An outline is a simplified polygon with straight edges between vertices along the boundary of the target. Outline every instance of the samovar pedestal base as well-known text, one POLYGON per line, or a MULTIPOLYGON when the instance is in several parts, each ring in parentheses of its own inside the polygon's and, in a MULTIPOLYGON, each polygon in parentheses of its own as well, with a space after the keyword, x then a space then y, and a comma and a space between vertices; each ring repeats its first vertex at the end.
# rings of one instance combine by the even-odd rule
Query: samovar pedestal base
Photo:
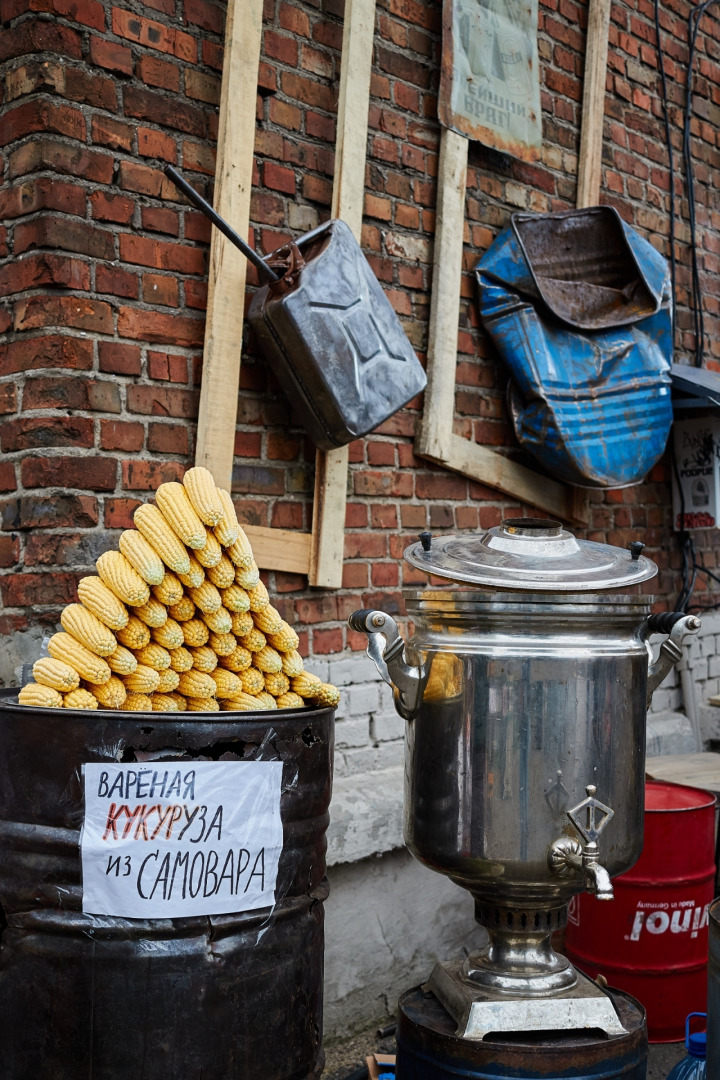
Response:
POLYGON ((518 996, 480 986, 465 974, 461 963, 437 963, 424 990, 432 993, 457 1023, 456 1036, 467 1039, 482 1039, 491 1034, 496 1035, 517 1032, 568 1031, 597 1030, 609 1037, 627 1034, 610 997, 594 982, 578 971, 576 981, 571 987, 542 996, 518 996))
POLYGON ((456 1023, 433 995, 417 987, 401 995, 398 1010, 396 1080, 501 1080, 510 1076, 517 1080, 558 1080, 573 1075, 589 1080, 647 1080, 647 1062, 648 1044, 644 1010, 638 1001, 623 992, 610 990, 606 993, 620 1017, 624 1034, 608 1038, 596 1031, 555 1031, 517 1034, 512 1036, 494 1035, 488 1040, 460 1038, 455 1031, 456 1023))

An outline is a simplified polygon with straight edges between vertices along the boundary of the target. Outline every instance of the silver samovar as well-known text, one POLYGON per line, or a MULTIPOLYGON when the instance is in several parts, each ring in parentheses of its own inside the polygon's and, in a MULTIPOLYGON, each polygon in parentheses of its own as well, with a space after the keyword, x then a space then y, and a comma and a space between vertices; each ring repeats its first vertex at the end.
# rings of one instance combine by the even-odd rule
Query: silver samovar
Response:
POLYGON ((604 901, 613 899, 612 878, 631 868, 642 852, 646 710, 650 696, 682 654, 682 638, 699 630, 699 619, 680 613, 650 616, 651 597, 616 591, 651 579, 658 570, 635 543, 629 550, 578 540, 555 521, 516 518, 479 535, 431 537, 427 532, 404 552, 407 562, 448 584, 405 593, 407 611, 416 629, 405 644, 392 617, 380 611, 355 611, 349 625, 369 635, 368 653, 393 689, 396 708, 406 720, 404 831, 406 843, 415 858, 472 892, 477 920, 489 933, 488 946, 459 963, 437 963, 427 986, 457 1023, 459 1036, 480 1039, 489 1032, 598 1029, 610 1036, 625 1032, 611 998, 552 948, 551 935, 565 925, 568 901, 585 889, 604 901), (654 661, 647 639, 653 633, 667 634, 654 661))

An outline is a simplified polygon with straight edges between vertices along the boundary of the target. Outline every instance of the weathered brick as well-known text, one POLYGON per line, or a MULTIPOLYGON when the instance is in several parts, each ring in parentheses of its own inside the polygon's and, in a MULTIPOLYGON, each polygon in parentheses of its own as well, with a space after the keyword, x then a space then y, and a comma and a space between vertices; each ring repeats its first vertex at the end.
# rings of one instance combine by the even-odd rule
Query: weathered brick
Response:
POLYGON ((88 370, 92 368, 93 360, 92 343, 86 339, 52 334, 20 339, 8 343, 0 348, 0 375, 6 375, 44 368, 65 368, 79 370, 88 370))
POLYGON ((136 452, 142 449, 144 441, 144 427, 139 423, 110 420, 100 420, 100 446, 102 450, 136 452))
POLYGON ((7 421, 0 425, 0 447, 4 453, 44 447, 55 447, 72 446, 91 449, 94 443, 94 424, 91 418, 75 416, 63 417, 23 417, 7 421))
POLYGON ((181 480, 185 470, 179 462, 136 460, 135 459, 122 462, 122 486, 124 490, 131 490, 154 491, 163 483, 181 480))
POLYGON ((193 135, 203 137, 207 134, 207 121, 205 115, 201 109, 147 90, 126 85, 123 90, 123 96, 125 115, 152 122, 193 135))
POLYGON ((92 35, 89 42, 89 51, 91 63, 120 75, 132 75, 133 69, 132 53, 131 49, 116 42, 103 39, 92 35))
POLYGON ((205 266, 205 252, 198 248, 190 247, 180 243, 171 243, 133 234, 125 233, 119 235, 119 247, 121 261, 163 270, 192 274, 203 274, 205 266))
POLYGON ((96 270, 96 291, 100 294, 108 294, 129 299, 137 299, 139 295, 139 280, 136 274, 114 265, 100 264, 96 270))
POLYGON ((120 412, 120 400, 118 388, 114 382, 89 380, 85 378, 71 377, 46 376, 31 378, 26 381, 23 393, 23 410, 62 409, 120 412))
POLYGON ((67 218, 53 216, 36 218, 29 222, 18 223, 15 230, 15 253, 20 254, 32 248, 49 247, 75 252, 101 259, 110 259, 114 257, 114 238, 112 233, 89 224, 67 218))
POLYGON ((119 529, 133 528, 133 513, 143 500, 121 497, 105 498, 104 513, 104 524, 106 528, 119 529))
POLYGON ((199 397, 197 391, 185 390, 176 388, 134 385, 129 385, 127 389, 127 403, 128 411, 143 415, 165 416, 191 419, 196 417, 199 397))
POLYGON ((98 491, 113 491, 116 485, 117 461, 106 457, 25 457, 21 464, 21 479, 25 488, 48 488, 52 487, 75 488, 98 491))
POLYGON ((12 178, 31 172, 45 169, 74 176, 81 176, 86 180, 107 184, 112 180, 114 166, 112 156, 89 150, 78 144, 64 144, 41 138, 25 144, 11 153, 9 162, 8 175, 12 178))
POLYGON ((92 116, 91 125, 91 139, 94 144, 105 146, 114 149, 128 151, 132 150, 134 135, 134 130, 132 126, 115 118, 97 114, 92 116))
POLYGON ((120 307, 118 314, 118 334, 123 337, 155 343, 190 347, 202 344, 204 336, 204 320, 179 315, 154 312, 128 307, 120 307))
POLYGON ((63 326, 108 334, 113 333, 113 323, 112 310, 107 303, 79 297, 50 297, 36 296, 16 303, 14 309, 14 329, 18 331, 38 328, 63 326))
POLYGON ((16 573, 0 579, 0 588, 4 605, 9 608, 20 607, 36 607, 40 605, 65 605, 75 600, 78 580, 80 575, 67 573, 16 573))
POLYGON ((90 528, 98 524, 98 503, 95 497, 81 495, 55 495, 51 498, 45 497, 26 496, 0 501, 0 530, 9 531, 42 528, 90 528))
POLYGON ((65 105, 61 105, 39 99, 35 99, 5 111, 0 132, 0 146, 4 146, 26 135, 41 132, 51 132, 77 139, 85 139, 85 121, 81 110, 65 105))
POLYGON ((150 452, 171 454, 177 457, 186 457, 189 451, 189 441, 188 428, 184 425, 149 423, 148 428, 147 447, 150 452))
POLYGON ((197 42, 192 36, 171 26, 138 16, 130 11, 116 7, 112 10, 112 29, 116 35, 154 49, 171 54, 182 60, 195 63, 197 59, 197 42))
POLYGON ((7 296, 44 285, 49 285, 82 291, 87 291, 90 287, 90 269, 87 263, 57 255, 38 254, 19 259, 0 267, 0 296, 7 296))

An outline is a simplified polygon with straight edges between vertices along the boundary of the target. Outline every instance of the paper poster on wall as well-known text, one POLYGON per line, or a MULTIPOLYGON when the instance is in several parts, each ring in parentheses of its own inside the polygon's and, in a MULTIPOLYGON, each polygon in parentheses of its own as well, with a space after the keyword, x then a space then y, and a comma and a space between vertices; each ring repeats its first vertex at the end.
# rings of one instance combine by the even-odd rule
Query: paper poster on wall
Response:
POLYGON ((444 125, 469 138, 524 161, 539 160, 542 138, 538 50, 537 46, 538 0, 443 0, 443 43, 438 115, 444 125))
POLYGON ((283 834, 280 812, 282 762, 156 762, 145 764, 88 764, 84 765, 85 816, 81 837, 84 912, 136 918, 173 918, 247 911, 273 906, 283 834))

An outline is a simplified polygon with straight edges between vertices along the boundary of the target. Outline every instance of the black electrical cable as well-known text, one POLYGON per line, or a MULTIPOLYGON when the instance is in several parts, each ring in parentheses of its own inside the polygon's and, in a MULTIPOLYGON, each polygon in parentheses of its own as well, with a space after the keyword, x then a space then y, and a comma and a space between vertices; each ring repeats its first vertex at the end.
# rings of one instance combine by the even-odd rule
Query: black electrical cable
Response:
POLYGON ((672 142, 664 53, 661 33, 659 0, 654 0, 655 27, 656 33, 656 46, 661 82, 661 96, 668 153, 669 175, 669 202, 670 206, 669 241, 672 302, 671 312, 673 349, 675 347, 676 329, 676 303, 677 299, 676 286, 675 222, 676 217, 675 198, 675 181, 674 158, 672 142))
POLYGON ((695 365, 701 368, 705 344, 705 334, 701 284, 697 252, 694 167, 692 157, 692 140, 691 133, 693 86, 693 70, 698 34, 701 21, 706 11, 719 0, 707 0, 691 10, 688 19, 688 46, 689 50, 685 110, 683 133, 683 153, 684 157, 690 231, 693 323, 695 338, 695 365))

